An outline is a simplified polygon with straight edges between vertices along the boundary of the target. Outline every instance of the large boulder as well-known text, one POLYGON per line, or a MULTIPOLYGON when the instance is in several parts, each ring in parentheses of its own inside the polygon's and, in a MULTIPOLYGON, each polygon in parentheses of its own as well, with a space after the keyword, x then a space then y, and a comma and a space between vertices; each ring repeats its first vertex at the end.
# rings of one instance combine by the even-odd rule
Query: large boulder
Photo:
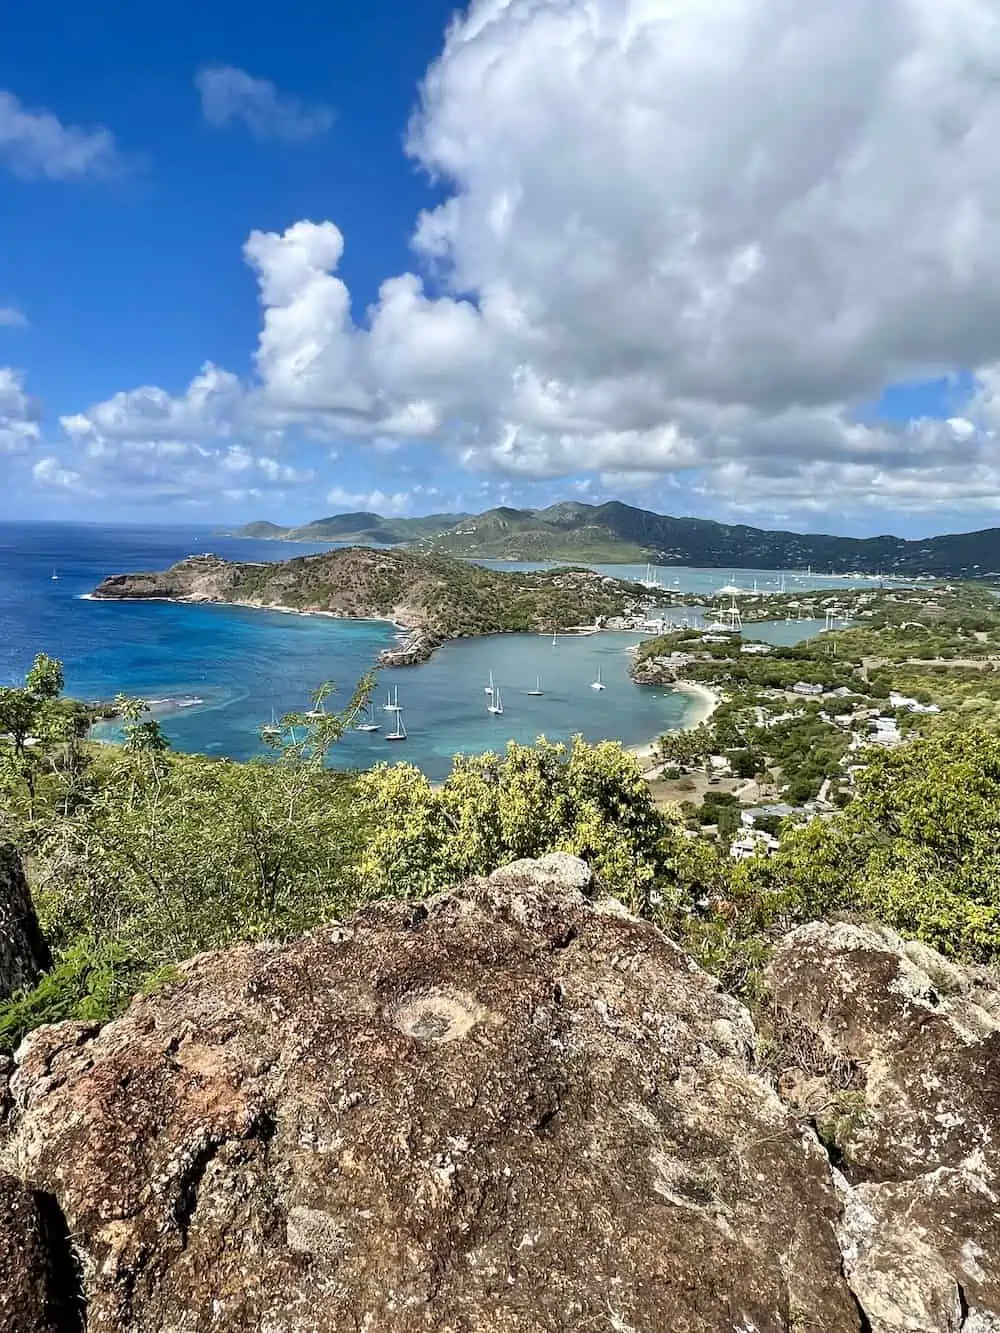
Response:
POLYGON ((839 923, 812 923, 789 934, 778 945, 770 968, 777 1023, 790 1059, 783 1073, 783 1089, 816 1124, 838 1166, 844 1213, 839 1229, 847 1275, 876 1333, 1000 1333, 1000 985, 986 969, 959 967, 924 945, 905 941, 889 930, 839 923))
POLYGON ((34 985, 42 971, 50 966, 49 952, 40 930, 20 860, 13 848, 0 844, 0 1000, 6 999, 19 990, 34 985))
POLYGON ((792 1333, 849 1333, 865 1326, 845 1279, 836 1234, 844 1213, 827 1157, 812 1132, 753 1071, 755 1034, 747 1013, 651 926, 590 898, 589 873, 580 861, 556 857, 520 864, 419 905, 387 902, 289 945, 237 949, 192 960, 169 988, 135 1001, 125 1016, 99 1030, 76 1023, 41 1030, 22 1045, 10 1086, 15 1108, 6 1164, 24 1181, 56 1198, 82 1258, 91 1332, 442 1333, 792 1333))

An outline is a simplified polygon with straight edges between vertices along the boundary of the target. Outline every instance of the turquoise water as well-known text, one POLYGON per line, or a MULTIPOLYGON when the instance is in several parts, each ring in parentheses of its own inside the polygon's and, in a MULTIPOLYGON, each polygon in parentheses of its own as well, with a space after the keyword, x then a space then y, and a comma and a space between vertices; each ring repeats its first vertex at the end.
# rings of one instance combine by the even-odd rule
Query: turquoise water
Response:
MULTIPOLYGON (((328 547, 220 538, 201 528, 152 528, 10 523, 0 525, 0 683, 18 681, 39 650, 64 660, 68 691, 81 698, 107 699, 120 691, 149 699, 175 748, 243 759, 263 751, 257 730, 275 714, 306 707, 310 691, 327 678, 336 681, 343 697, 394 636, 393 626, 379 622, 349 622, 236 608, 149 602, 95 602, 83 599, 105 575, 121 571, 162 568, 192 551, 211 550, 233 559, 277 560, 328 547)), ((545 636, 516 635, 452 642, 419 667, 381 672, 378 703, 386 686, 398 687, 410 740, 393 746, 383 740, 392 718, 379 710, 380 733, 354 733, 335 749, 335 762, 358 767, 405 757, 437 779, 447 773, 453 753, 502 747, 508 738, 529 742, 540 734, 563 741, 579 732, 591 739, 610 737, 635 745, 682 723, 691 701, 667 689, 635 686, 628 678, 627 648, 641 640, 636 634, 560 637, 555 648, 545 636), (487 714, 484 687, 492 668, 506 707, 502 718, 487 714), (606 690, 591 690, 599 666, 606 690), (530 698, 537 674, 544 695, 530 698)), ((753 636, 789 643, 823 628, 820 622, 753 626, 753 636)), ((668 574, 693 591, 712 591, 729 572, 672 569, 668 574)), ((767 573, 736 575, 747 589, 767 573)))
MULTIPOLYGON (((839 575, 763 569, 699 568, 675 566, 651 566, 656 578, 664 589, 708 595, 729 591, 734 587, 743 592, 777 593, 783 589, 790 594, 824 589, 875 588, 891 582, 903 586, 908 586, 904 581, 861 576, 855 578, 839 575)), ((595 564, 588 567, 617 578, 643 580, 649 567, 638 564, 595 564)), ((499 570, 537 570, 551 567, 551 563, 498 561, 483 560, 477 563, 499 570)))
MULTIPOLYGON (((512 635, 451 642, 419 667, 381 671, 374 701, 380 733, 351 732, 331 756, 338 766, 361 767, 407 759, 436 779, 447 774, 454 754, 500 748, 510 739, 532 743, 541 733, 554 740, 568 740, 578 732, 590 739, 617 738, 630 745, 682 724, 690 700, 668 689, 636 687, 629 678, 627 648, 637 642, 636 634, 612 634, 558 638, 555 648, 547 636, 512 635), (388 689, 397 690, 409 738, 405 744, 388 744, 384 738, 395 719, 382 708, 388 689), (485 689, 491 669, 502 694, 503 716, 488 714, 485 689), (606 690, 592 690, 599 666, 606 690), (531 698, 538 676, 544 695, 531 698)), ((242 609, 157 603, 161 633, 156 652, 145 658, 131 655, 127 690, 155 702, 153 708, 175 748, 242 759, 265 751, 256 730, 273 715, 306 707, 310 689, 324 679, 335 679, 344 698, 380 649, 393 641, 393 627, 377 622, 347 622, 242 609)), ((112 663, 97 659, 92 664, 104 679, 113 674, 112 663)), ((113 739, 114 726, 104 726, 95 734, 113 739)))

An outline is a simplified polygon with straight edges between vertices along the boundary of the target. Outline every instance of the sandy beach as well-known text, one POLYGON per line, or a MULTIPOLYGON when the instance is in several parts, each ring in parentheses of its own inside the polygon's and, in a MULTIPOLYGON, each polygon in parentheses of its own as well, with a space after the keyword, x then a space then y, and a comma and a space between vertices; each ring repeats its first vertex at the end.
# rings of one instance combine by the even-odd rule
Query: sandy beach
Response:
MULTIPOLYGON (((678 692, 690 695, 693 704, 681 730, 692 730, 708 720, 720 704, 722 698, 714 691, 701 683, 679 680, 672 683, 671 688, 678 692)), ((644 776, 658 773, 661 766, 657 762, 656 742, 659 738, 654 738, 651 742, 629 748, 630 752, 635 756, 644 770, 644 776)))

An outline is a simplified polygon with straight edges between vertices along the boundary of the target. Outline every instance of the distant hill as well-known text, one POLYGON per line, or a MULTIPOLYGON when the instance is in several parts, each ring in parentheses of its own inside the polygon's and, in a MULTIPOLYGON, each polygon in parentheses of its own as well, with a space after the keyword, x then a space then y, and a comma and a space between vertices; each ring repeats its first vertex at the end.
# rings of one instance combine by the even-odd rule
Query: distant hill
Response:
POLYGON ((253 522, 237 530, 233 535, 247 538, 301 541, 374 544, 391 546, 404 544, 445 532, 468 516, 463 514, 441 514, 415 518, 385 518, 373 512, 360 511, 321 518, 299 527, 284 527, 265 521, 253 522))
POLYGON ((566 501, 539 510, 498 507, 479 514, 437 514, 415 519, 388 518, 365 512, 331 516, 297 528, 283 528, 268 522, 251 523, 237 532, 238 536, 385 545, 410 545, 422 551, 475 558, 630 563, 650 561, 665 564, 717 567, 806 568, 824 572, 851 572, 974 578, 1000 574, 1000 528, 914 540, 886 535, 863 539, 824 534, 805 534, 662 515, 615 501, 600 505, 566 501))

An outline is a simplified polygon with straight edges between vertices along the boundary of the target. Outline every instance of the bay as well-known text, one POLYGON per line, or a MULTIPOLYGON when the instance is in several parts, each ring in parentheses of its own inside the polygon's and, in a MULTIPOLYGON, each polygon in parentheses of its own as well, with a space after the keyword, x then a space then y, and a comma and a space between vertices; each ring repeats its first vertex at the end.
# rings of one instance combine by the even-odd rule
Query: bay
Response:
MULTIPOLYGON (((191 553, 209 551, 237 560, 280 560, 330 548, 328 544, 264 542, 218 536, 206 527, 115 526, 48 523, 0 523, 0 683, 20 681, 36 653, 43 651, 64 661, 68 693, 87 699, 107 699, 121 691, 151 700, 175 749, 243 759, 264 752, 258 729, 275 715, 308 706, 309 692, 326 679, 336 681, 342 699, 396 633, 390 624, 374 621, 342 621, 241 608, 152 602, 94 602, 84 598, 107 574, 162 568, 191 553)), ((559 636, 555 648, 546 636, 508 635, 449 643, 420 667, 381 671, 376 704, 384 702, 385 687, 398 688, 410 739, 405 745, 387 745, 384 738, 393 716, 378 708, 379 733, 352 733, 335 750, 335 762, 355 768, 405 757, 437 780, 447 774, 453 754, 502 748, 508 738, 531 743, 539 734, 564 742, 575 734, 639 744, 684 722, 691 700, 669 689, 637 686, 628 678, 628 649, 640 640, 636 634, 604 633, 587 637, 559 636), (484 689, 491 669, 503 695, 503 717, 487 714, 484 689), (599 671, 606 690, 591 689, 599 671), (533 698, 537 676, 543 695, 533 698)), ((664 584, 707 594, 734 578, 727 571, 670 568, 659 573, 664 584)), ((816 631, 821 625, 797 622, 753 629, 753 635, 787 643, 816 631)), ((742 587, 778 585, 779 571, 741 571, 734 575, 742 587)), ((846 579, 802 578, 794 587, 850 587, 846 579)), ((642 577, 645 568, 605 566, 606 572, 642 577)), ((99 733, 113 739, 113 725, 99 733)))

